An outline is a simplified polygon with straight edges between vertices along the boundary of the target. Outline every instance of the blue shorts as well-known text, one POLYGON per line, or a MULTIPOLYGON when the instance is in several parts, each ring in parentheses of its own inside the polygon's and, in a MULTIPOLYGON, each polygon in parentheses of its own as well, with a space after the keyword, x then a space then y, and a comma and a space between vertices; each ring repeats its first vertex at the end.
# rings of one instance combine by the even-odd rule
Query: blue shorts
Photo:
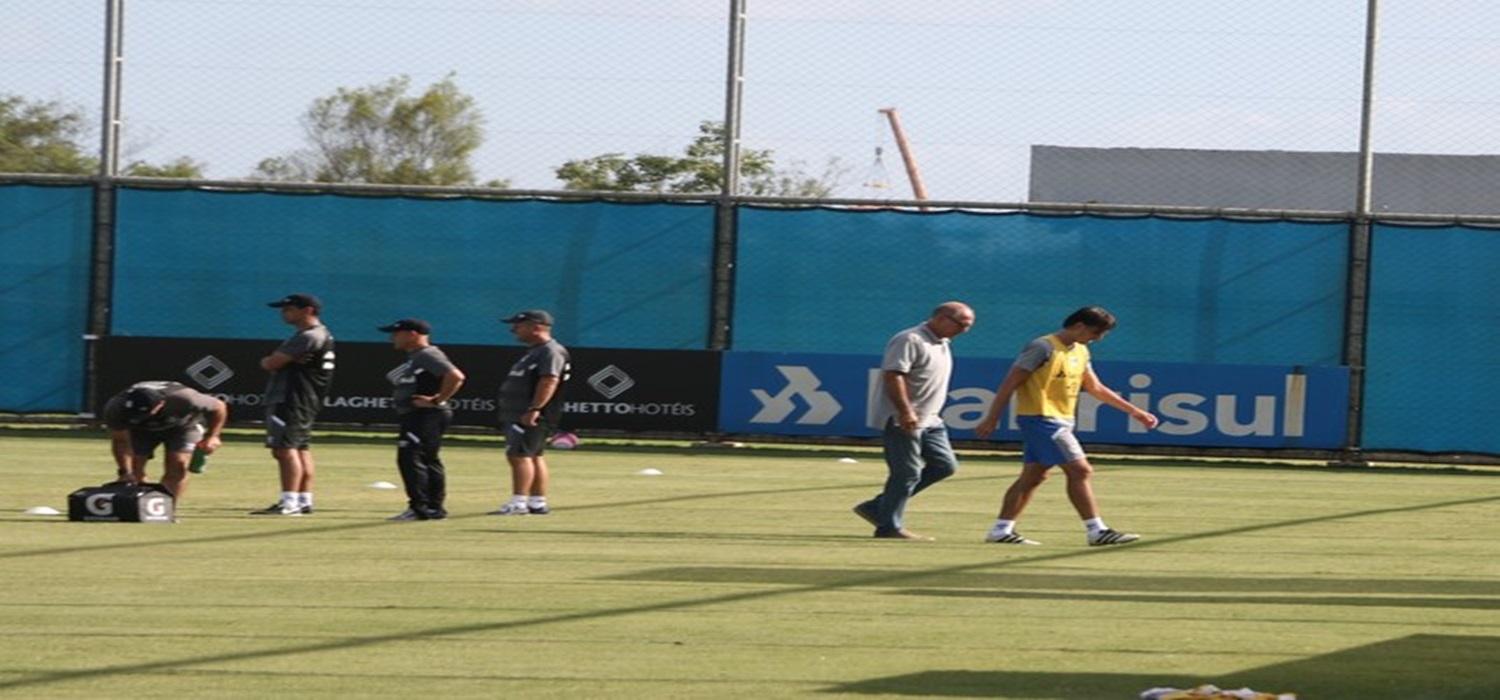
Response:
POLYGON ((1040 416, 1018 416, 1016 420, 1023 437, 1023 462, 1029 464, 1042 464, 1045 468, 1085 459, 1086 455, 1075 435, 1073 422, 1055 418, 1040 416))

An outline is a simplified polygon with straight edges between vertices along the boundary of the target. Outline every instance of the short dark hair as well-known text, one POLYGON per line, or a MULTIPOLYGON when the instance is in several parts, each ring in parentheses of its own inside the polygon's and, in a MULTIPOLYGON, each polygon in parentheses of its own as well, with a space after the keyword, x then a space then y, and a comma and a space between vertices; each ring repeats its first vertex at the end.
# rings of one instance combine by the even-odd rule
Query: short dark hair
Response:
POLYGON ((1064 320, 1062 327, 1067 328, 1079 323, 1096 330, 1106 331, 1113 330, 1117 324, 1117 319, 1112 313, 1100 306, 1085 306, 1075 311, 1064 320))

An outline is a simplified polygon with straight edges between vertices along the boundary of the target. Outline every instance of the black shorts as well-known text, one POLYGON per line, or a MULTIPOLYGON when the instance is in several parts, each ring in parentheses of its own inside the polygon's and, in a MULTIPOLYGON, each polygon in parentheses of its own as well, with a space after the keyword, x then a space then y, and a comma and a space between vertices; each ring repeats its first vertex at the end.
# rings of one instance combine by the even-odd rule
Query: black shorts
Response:
POLYGON ((312 426, 318 410, 304 406, 284 403, 268 405, 265 413, 266 444, 267 448, 286 448, 304 450, 310 448, 312 426))
POLYGON ((539 422, 536 426, 528 428, 519 422, 504 424, 503 431, 506 441, 506 454, 510 456, 533 457, 542 455, 547 443, 547 438, 551 431, 550 426, 544 422, 539 422))
POLYGON ((160 445, 168 452, 192 452, 198 443, 203 440, 206 430, 202 424, 195 423, 160 431, 137 429, 129 429, 130 441, 132 453, 150 459, 154 457, 155 448, 160 445))

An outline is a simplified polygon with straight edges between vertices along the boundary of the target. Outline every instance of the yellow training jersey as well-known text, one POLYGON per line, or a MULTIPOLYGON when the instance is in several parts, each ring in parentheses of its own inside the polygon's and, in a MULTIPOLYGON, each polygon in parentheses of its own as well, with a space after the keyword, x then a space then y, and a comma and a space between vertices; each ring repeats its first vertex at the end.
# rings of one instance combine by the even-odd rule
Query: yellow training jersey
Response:
POLYGON ((1016 393, 1016 415, 1053 417, 1071 420, 1075 417, 1077 403, 1083 377, 1091 359, 1087 344, 1075 343, 1071 346, 1065 345, 1054 335, 1050 334, 1034 340, 1023 351, 1015 365, 1032 372, 1028 380, 1021 385, 1016 393))

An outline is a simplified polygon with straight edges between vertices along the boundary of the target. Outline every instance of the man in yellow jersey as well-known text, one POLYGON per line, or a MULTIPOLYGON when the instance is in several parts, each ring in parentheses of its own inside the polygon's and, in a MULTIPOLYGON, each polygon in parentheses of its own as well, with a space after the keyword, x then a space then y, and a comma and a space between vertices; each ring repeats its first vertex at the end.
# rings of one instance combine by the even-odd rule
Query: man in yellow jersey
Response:
POLYGON ((1150 430, 1159 423, 1156 416, 1132 404, 1101 382, 1091 367, 1088 345, 1103 338, 1117 325, 1114 315, 1098 306, 1080 308, 1065 319, 1062 330, 1032 340, 1024 347, 1002 382, 987 413, 974 430, 982 440, 992 434, 1013 394, 1016 398, 1016 420, 1023 437, 1023 471, 1006 492, 997 521, 984 540, 989 543, 1027 545, 1041 544, 1015 532, 1015 523, 1052 466, 1060 466, 1066 476, 1068 497, 1084 522, 1089 546, 1115 545, 1136 541, 1139 535, 1115 531, 1104 524, 1091 486, 1092 467, 1074 433, 1076 407, 1080 390, 1124 412, 1150 430))

